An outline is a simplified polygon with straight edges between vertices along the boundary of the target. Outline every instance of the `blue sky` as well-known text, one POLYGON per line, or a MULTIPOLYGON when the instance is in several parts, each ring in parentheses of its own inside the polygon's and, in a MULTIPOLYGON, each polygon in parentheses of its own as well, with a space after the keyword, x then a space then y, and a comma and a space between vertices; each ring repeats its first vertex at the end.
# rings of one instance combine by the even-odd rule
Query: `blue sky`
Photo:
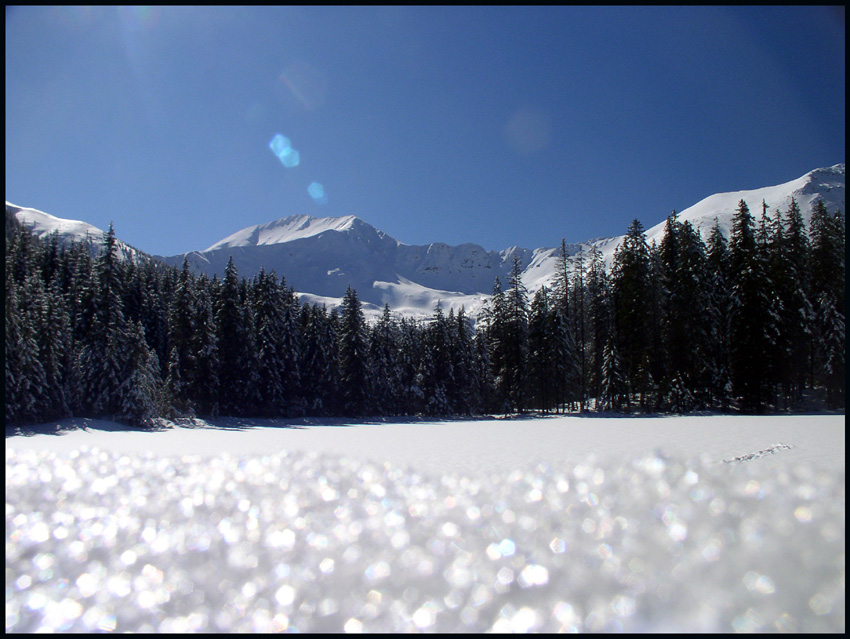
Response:
POLYGON ((118 237, 143 250, 164 256, 202 249, 242 228, 294 214, 337 216, 354 214, 406 244, 473 242, 498 250, 514 245, 531 248, 622 234, 634 217, 648 227, 716 192, 756 188, 790 181, 813 169, 845 161, 845 36, 843 8, 805 7, 420 7, 6 8, 6 200, 105 228, 113 220, 118 237))

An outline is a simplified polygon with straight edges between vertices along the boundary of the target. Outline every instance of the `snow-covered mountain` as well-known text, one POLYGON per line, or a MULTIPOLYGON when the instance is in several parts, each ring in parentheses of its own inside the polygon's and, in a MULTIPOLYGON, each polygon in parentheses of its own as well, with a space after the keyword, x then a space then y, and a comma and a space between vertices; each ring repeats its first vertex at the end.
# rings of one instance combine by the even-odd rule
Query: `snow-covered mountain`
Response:
MULTIPOLYGON (((817 200, 822 200, 830 212, 838 210, 845 211, 845 165, 841 163, 831 167, 816 169, 792 181, 779 185, 750 190, 715 194, 680 212, 678 216, 680 221, 689 221, 701 234, 706 241, 716 220, 728 239, 732 225, 732 220, 740 200, 744 200, 750 209, 751 214, 758 220, 761 214, 763 201, 768 205, 768 216, 773 216, 778 209, 784 213, 789 207, 792 197, 796 199, 808 229, 813 207, 817 200)), ((666 220, 646 230, 647 241, 660 243, 664 233, 666 220)))
MULTIPOLYGON (((205 273, 222 275, 231 255, 240 275, 251 277, 262 268, 284 275, 289 283, 307 300, 336 304, 350 286, 356 290, 367 311, 379 312, 386 303, 395 311, 408 315, 426 316, 431 314, 439 300, 446 311, 464 306, 470 314, 476 313, 491 292, 496 277, 507 281, 515 254, 525 269, 524 279, 538 287, 550 279, 553 271, 540 265, 551 261, 554 266, 555 249, 528 250, 515 247, 499 252, 486 250, 475 243, 452 246, 441 243, 419 246, 406 245, 354 216, 325 218, 298 215, 243 229, 202 251, 164 258, 167 263, 180 267, 185 256, 194 269, 205 273)), ((581 245, 571 245, 570 249, 576 253, 581 245)))
MULTIPOLYGON (((242 275, 251 276, 262 267, 285 275, 288 282, 307 300, 337 304, 349 285, 356 289, 368 312, 377 313, 386 302, 394 310, 409 315, 428 316, 439 300, 445 309, 465 307, 468 313, 475 314, 492 292, 495 277, 506 283, 515 254, 523 266, 523 281, 531 293, 554 282, 559 250, 555 248, 523 249, 515 247, 499 252, 487 250, 473 243, 454 246, 438 243, 422 246, 405 245, 355 216, 320 218, 300 215, 242 229, 205 250, 185 254, 194 269, 210 274, 222 275, 230 256, 242 275)), ((734 213, 740 200, 746 201, 754 215, 760 214, 762 199, 769 205, 769 212, 787 209, 792 197, 796 198, 808 225, 814 201, 822 199, 830 211, 845 208, 845 164, 831 167, 818 169, 788 183, 759 189, 715 194, 682 211, 678 218, 692 222, 706 240, 716 220, 728 238, 734 213)), ((567 245, 570 256, 596 245, 609 267, 623 236, 567 245)), ((646 231, 647 242, 662 241, 666 219, 646 231)), ((162 258, 172 265, 181 265, 185 255, 162 258)))
MULTIPOLYGON (((554 282, 559 248, 526 249, 514 247, 500 251, 488 251, 476 244, 449 245, 441 243, 418 246, 402 243, 355 216, 319 218, 303 215, 296 215, 243 229, 203 250, 159 259, 180 268, 185 257, 195 271, 222 276, 231 255, 241 276, 251 277, 262 268, 284 276, 305 301, 337 305, 349 286, 356 289, 368 316, 376 316, 386 303, 395 311, 405 315, 423 317, 431 315, 438 301, 445 311, 465 307, 468 314, 474 317, 491 294, 496 276, 506 284, 515 255, 523 267, 522 280, 531 293, 554 282)), ((782 185, 712 195, 679 213, 679 220, 692 222, 706 240, 716 220, 728 238, 738 201, 745 200, 754 216, 760 215, 762 201, 767 202, 769 214, 787 209, 792 197, 796 199, 808 225, 814 202, 822 199, 830 211, 845 210, 845 164, 817 169, 782 185)), ((34 210, 7 204, 7 210, 12 210, 20 221, 42 237, 56 231, 61 237, 78 240, 91 239, 95 246, 102 244, 103 231, 84 222, 65 220, 34 210)), ((567 245, 570 256, 596 245, 609 267, 623 235, 567 245)), ((649 243, 662 241, 666 218, 645 231, 649 243)), ((122 243, 122 253, 135 258, 141 253, 122 243)), ((553 241, 559 238, 558 229, 553 229, 553 241)))
MULTIPOLYGON (((71 242, 90 243, 92 254, 96 255, 101 251, 104 245, 105 231, 83 221, 63 219, 35 209, 17 206, 6 201, 6 212, 13 214, 22 225, 31 230, 33 234, 40 238, 45 239, 55 233, 61 242, 67 244, 71 242)), ((121 259, 137 262, 141 260, 150 259, 149 255, 117 239, 118 252, 121 259)))
MULTIPOLYGON (((845 166, 842 162, 831 167, 816 169, 792 181, 779 185, 755 189, 713 194, 690 207, 677 213, 681 222, 689 221, 700 233, 703 239, 707 241, 716 220, 721 230, 728 239, 730 235, 734 215, 740 201, 744 199, 756 221, 760 218, 763 200, 768 206, 768 215, 773 216, 777 210, 787 211, 792 198, 796 199, 808 229, 815 201, 822 200, 831 213, 838 210, 845 211, 845 166)), ((615 251, 625 235, 592 241, 602 253, 608 266, 612 264, 615 251)), ((645 231, 647 242, 661 244, 666 224, 666 218, 645 231)))

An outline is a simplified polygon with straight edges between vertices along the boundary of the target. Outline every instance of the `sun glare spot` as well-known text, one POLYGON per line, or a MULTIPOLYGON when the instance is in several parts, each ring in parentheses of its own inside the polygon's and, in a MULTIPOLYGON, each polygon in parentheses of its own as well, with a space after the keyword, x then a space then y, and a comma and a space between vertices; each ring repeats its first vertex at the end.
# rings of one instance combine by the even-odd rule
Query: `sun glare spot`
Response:
POLYGON ((292 147, 289 139, 281 134, 276 134, 269 143, 269 147, 272 151, 286 168, 292 168, 296 166, 300 163, 300 157, 298 152, 292 147))
POLYGON ((308 192, 314 201, 319 204, 327 204, 328 199, 323 186, 319 183, 313 181, 308 187, 308 192))

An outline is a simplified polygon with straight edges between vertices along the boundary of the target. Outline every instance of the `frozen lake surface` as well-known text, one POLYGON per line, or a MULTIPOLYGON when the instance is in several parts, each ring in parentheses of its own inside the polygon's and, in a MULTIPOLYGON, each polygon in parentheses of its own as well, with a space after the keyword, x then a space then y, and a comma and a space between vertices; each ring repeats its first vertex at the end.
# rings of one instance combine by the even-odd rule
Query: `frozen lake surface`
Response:
POLYGON ((108 422, 71 420, 42 427, 47 434, 6 438, 6 631, 487 631, 845 631, 845 416, 698 417, 640 418, 567 417, 403 423, 293 420, 287 423, 230 419, 150 433, 125 431, 108 422))

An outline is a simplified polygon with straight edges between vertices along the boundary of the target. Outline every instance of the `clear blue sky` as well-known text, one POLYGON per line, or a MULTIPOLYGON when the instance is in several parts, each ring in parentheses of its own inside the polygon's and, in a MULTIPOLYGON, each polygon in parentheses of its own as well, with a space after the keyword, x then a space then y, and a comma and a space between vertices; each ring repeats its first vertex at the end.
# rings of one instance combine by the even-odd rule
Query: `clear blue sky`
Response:
POLYGON ((472 242, 498 250, 514 245, 531 248, 622 234, 635 216, 647 227, 715 192, 755 188, 787 182, 815 168, 845 162, 845 35, 844 8, 802 7, 520 7, 6 8, 6 200, 105 228, 113 221, 119 237, 140 249, 163 256, 201 249, 244 227, 295 214, 326 216, 356 215, 407 244, 472 242), (287 138, 298 159, 279 142, 274 153, 269 145, 278 134, 287 138))

